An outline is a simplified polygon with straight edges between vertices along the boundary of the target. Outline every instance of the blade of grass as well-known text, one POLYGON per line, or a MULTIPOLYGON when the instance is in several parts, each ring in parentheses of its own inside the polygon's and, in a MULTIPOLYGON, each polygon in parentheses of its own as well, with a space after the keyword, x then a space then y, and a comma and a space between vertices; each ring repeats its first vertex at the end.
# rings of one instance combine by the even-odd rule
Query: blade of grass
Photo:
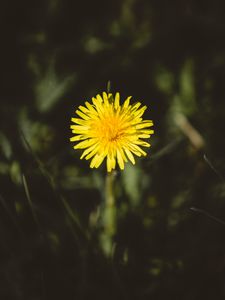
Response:
POLYGON ((203 157, 205 161, 208 165, 218 177, 223 183, 225 180, 221 173, 214 167, 212 163, 206 155, 205 153, 203 156, 203 157))
POLYGON ((30 207, 31 212, 33 216, 33 218, 36 224, 38 229, 40 230, 40 225, 36 214, 35 211, 31 197, 26 178, 24 174, 22 174, 22 180, 26 196, 28 203, 30 207))
POLYGON ((180 137, 176 139, 168 144, 153 155, 150 156, 150 160, 147 161, 148 165, 149 165, 155 162, 159 159, 169 154, 174 151, 174 149, 185 139, 182 137, 180 137))
POLYGON ((60 198, 65 209, 65 210, 70 218, 73 222, 74 223, 76 224, 86 237, 88 240, 89 238, 89 233, 82 228, 80 223, 79 218, 78 216, 70 206, 68 202, 65 198, 64 196, 60 195, 60 198))
MULTIPOLYGON (((79 231, 85 239, 87 241, 91 240, 90 239, 89 232, 86 231, 82 226, 79 219, 78 215, 71 207, 68 202, 58 188, 56 180, 53 178, 46 168, 44 164, 34 152, 33 150, 22 131, 21 132, 21 136, 25 144, 28 151, 33 158, 37 165, 37 166, 41 173, 47 181, 52 189, 58 200, 59 198, 60 202, 60 205, 62 205, 64 209, 64 211, 68 217, 68 221, 67 224, 75 241, 78 246, 80 250, 80 258, 82 262, 82 266, 86 264, 86 256, 84 253, 84 247, 86 248, 87 247, 83 244, 77 231, 79 231), (75 231, 74 225, 76 226, 76 230, 75 231)), ((45 293, 44 280, 43 281, 43 297, 45 297, 45 293)), ((85 277, 85 272, 81 272, 84 273, 81 277, 85 277)), ((29 189, 28 192, 29 194, 29 189)))
POLYGON ((36 162, 39 169, 42 174, 47 180, 53 191, 57 197, 59 199, 60 199, 65 211, 69 217, 73 222, 79 230, 85 237, 88 241, 89 239, 89 235, 87 231, 83 228, 81 224, 78 216, 70 206, 68 202, 59 190, 57 186, 57 184, 55 180, 48 171, 43 163, 36 154, 35 154, 25 136, 23 132, 20 129, 20 133, 23 141, 27 149, 36 162))
POLYGON ((222 220, 210 214, 204 210, 194 207, 191 207, 190 210, 194 212, 196 212, 205 216, 217 222, 217 223, 221 223, 219 224, 225 225, 225 221, 222 220))

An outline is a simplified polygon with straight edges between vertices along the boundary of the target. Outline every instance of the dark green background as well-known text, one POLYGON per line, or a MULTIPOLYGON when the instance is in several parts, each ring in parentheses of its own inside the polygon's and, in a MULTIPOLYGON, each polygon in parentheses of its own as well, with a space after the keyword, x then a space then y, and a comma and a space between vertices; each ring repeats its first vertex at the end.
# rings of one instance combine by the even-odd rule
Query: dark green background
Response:
POLYGON ((225 226, 200 213, 191 211, 189 207, 198 207, 225 221, 225 145, 224 141, 225 111, 225 1, 164 1, 130 0, 102 1, 48 0, 32 1, 22 0, 18 1, 2 1, 0 5, 1 48, 0 55, 1 78, 0 141, 0 299, 49 299, 140 299, 219 300, 225 298, 225 226), (135 168, 128 164, 123 172, 118 172, 115 179, 116 215, 117 228, 113 241, 113 254, 109 257, 105 256, 100 237, 102 233, 101 219, 104 212, 104 199, 105 165, 97 170, 90 170, 88 162, 79 160, 80 153, 74 151, 70 142, 70 119, 77 106, 106 89, 107 81, 111 80, 112 92, 119 91, 123 99, 132 94, 134 101, 140 100, 149 107, 144 117, 154 120, 155 133, 150 140, 152 145, 146 158, 138 159, 135 168), (178 113, 183 116, 204 140, 204 146, 195 148, 189 129, 185 134, 177 123, 178 113), (204 153, 213 166, 204 160, 204 153))

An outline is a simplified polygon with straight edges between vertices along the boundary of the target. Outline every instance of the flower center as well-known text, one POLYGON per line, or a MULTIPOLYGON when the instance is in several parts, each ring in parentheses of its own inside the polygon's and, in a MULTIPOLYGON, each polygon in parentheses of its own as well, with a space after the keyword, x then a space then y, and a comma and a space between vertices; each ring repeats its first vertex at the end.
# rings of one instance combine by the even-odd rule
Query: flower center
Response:
POLYGON ((106 118, 105 120, 101 120, 96 127, 97 135, 100 139, 106 141, 113 142, 117 140, 121 137, 122 134, 121 125, 118 119, 114 117, 110 118, 106 118))

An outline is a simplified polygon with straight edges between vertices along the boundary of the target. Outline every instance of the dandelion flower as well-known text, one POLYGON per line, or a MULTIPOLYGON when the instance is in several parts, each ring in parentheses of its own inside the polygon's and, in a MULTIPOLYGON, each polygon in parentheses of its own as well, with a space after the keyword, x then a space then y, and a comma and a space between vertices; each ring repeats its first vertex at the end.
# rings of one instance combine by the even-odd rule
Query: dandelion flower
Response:
POLYGON ((90 166, 92 168, 98 168, 106 158, 107 171, 110 172, 115 168, 117 163, 123 171, 125 163, 129 160, 135 165, 135 160, 134 155, 139 157, 148 155, 141 147, 150 147, 150 144, 142 139, 147 139, 155 132, 149 128, 153 126, 153 120, 143 120, 142 116, 147 107, 138 102, 130 104, 131 97, 128 97, 123 104, 120 104, 120 94, 116 92, 115 97, 110 93, 103 92, 102 96, 98 94, 97 96, 92 98, 92 104, 88 102, 85 102, 85 106, 79 106, 75 113, 80 117, 74 117, 71 119, 74 124, 70 126, 74 135, 70 140, 72 142, 79 142, 74 147, 74 149, 84 149, 84 150, 80 158, 88 160, 91 159, 90 166))

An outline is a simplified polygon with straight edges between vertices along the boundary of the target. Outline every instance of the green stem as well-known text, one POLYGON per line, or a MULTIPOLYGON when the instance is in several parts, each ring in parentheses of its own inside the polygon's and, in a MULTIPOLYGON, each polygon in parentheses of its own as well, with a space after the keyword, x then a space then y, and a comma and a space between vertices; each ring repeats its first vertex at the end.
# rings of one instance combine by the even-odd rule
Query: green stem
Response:
POLYGON ((116 229, 116 208, 115 204, 114 187, 114 182, 115 176, 114 172, 111 172, 107 174, 105 182, 105 205, 103 215, 103 226, 102 243, 103 249, 106 255, 110 256, 112 252, 113 241, 113 237, 115 233, 116 229))

